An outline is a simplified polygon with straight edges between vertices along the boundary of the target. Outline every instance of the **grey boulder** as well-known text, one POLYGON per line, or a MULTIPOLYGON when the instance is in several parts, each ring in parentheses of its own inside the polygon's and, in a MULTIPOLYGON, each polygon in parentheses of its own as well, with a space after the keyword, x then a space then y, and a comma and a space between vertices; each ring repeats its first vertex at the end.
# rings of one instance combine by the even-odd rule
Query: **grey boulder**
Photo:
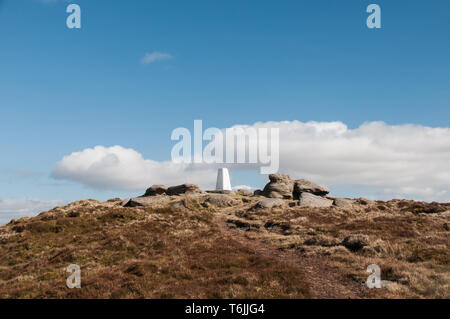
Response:
POLYGON ((202 193, 201 189, 196 185, 194 184, 181 184, 183 185, 173 186, 168 188, 166 192, 166 194, 170 196, 175 195, 179 195, 189 193, 202 193))
POLYGON ((242 196, 249 196, 247 197, 253 196, 254 193, 249 189, 238 189, 236 193, 242 196))
POLYGON ((255 196, 263 196, 263 191, 259 189, 258 189, 254 191, 253 194, 255 196))
POLYGON ((299 206, 308 207, 330 207, 333 205, 333 201, 319 196, 314 195, 310 193, 301 193, 300 196, 298 204, 299 206))
POLYGON ((163 185, 154 185, 147 189, 144 195, 145 196, 154 196, 158 195, 165 194, 167 190, 167 187, 163 185))
POLYGON ((277 174, 270 174, 269 176, 270 182, 264 187, 263 192, 263 196, 270 198, 291 199, 293 191, 293 181, 289 175, 277 174))
POLYGON ((285 202, 284 200, 276 198, 272 198, 270 199, 262 200, 257 203, 255 207, 255 208, 260 209, 268 209, 276 207, 280 207, 284 206, 285 202))
POLYGON ((153 196, 149 197, 140 197, 128 199, 123 201, 121 205, 124 207, 132 207, 147 206, 151 206, 155 204, 163 203, 169 201, 169 198, 166 196, 153 196))
POLYGON ((229 196, 222 194, 216 194, 218 195, 213 195, 207 198, 206 201, 206 202, 211 204, 215 206, 221 207, 232 206, 239 204, 239 202, 229 196))
POLYGON ((313 182, 303 179, 299 179, 301 180, 297 180, 294 182, 293 191, 293 195, 294 199, 299 199, 301 193, 309 193, 320 196, 325 196, 331 191, 327 188, 322 186, 320 186, 313 182))
POLYGON ((349 199, 339 198, 335 198, 333 204, 337 207, 344 208, 348 208, 352 207, 352 201, 349 199))

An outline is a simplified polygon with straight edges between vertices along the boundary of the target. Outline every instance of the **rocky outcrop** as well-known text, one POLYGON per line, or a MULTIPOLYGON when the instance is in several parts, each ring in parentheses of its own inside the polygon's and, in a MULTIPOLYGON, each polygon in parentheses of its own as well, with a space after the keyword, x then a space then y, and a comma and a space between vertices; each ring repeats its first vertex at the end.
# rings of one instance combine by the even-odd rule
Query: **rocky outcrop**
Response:
POLYGON ((268 209, 276 207, 280 207, 284 206, 285 202, 283 199, 275 198, 271 198, 273 199, 268 199, 259 201, 255 206, 256 209, 268 209))
POLYGON ((300 196, 298 204, 299 206, 316 207, 329 207, 333 205, 333 201, 326 198, 311 194, 312 193, 301 193, 300 196))
POLYGON ((202 193, 201 189, 196 185, 194 184, 181 184, 183 185, 173 186, 168 188, 166 192, 166 194, 170 196, 177 195, 193 193, 202 193))
POLYGON ((207 190, 206 193, 217 194, 232 194, 235 192, 231 190, 207 190))
POLYGON ((242 196, 246 196, 248 197, 253 196, 253 192, 249 189, 240 189, 236 191, 236 193, 242 196))
POLYGON ((323 196, 327 195, 330 191, 328 188, 320 186, 313 182, 303 179, 299 179, 301 180, 296 180, 294 181, 293 192, 293 198, 295 199, 299 199, 301 194, 304 193, 310 193, 319 196, 323 196))
POLYGON ((304 179, 296 180, 291 179, 290 175, 278 174, 269 175, 270 182, 267 184, 262 192, 262 195, 269 198, 294 199, 299 200, 302 193, 308 193, 319 196, 325 196, 330 192, 328 188, 319 185, 313 182, 304 179))
POLYGON ((170 198, 166 196, 162 196, 160 195, 158 196, 154 196, 138 197, 124 200, 121 204, 124 207, 132 207, 147 206, 151 206, 157 204, 164 203, 170 200, 170 198))
MULTIPOLYGON (((291 199, 299 200, 298 204, 299 206, 322 207, 329 207, 333 205, 333 200, 324 197, 331 191, 327 188, 319 185, 313 182, 304 179, 294 180, 288 175, 278 174, 269 175, 270 182, 266 185, 261 193, 259 191, 255 191, 255 195, 262 195, 269 198, 282 199, 288 200, 291 199)), ((344 206, 346 203, 338 201, 338 204, 344 206)), ((292 205, 296 205, 293 202, 292 205)))
POLYGON ((158 195, 165 194, 167 190, 167 187, 163 185, 154 185, 149 188, 148 188, 143 196, 154 196, 158 195))
POLYGON ((262 193, 265 197, 271 198, 290 199, 292 198, 294 184, 292 180, 289 175, 277 174, 270 174, 269 177, 270 181, 265 187, 262 193))
POLYGON ((167 195, 172 196, 176 195, 191 194, 192 196, 201 195, 204 193, 201 190, 197 185, 193 184, 183 184, 181 185, 175 186, 167 188, 163 185, 154 185, 147 189, 147 190, 143 196, 138 197, 124 200, 121 204, 123 207, 127 207, 150 206, 156 204, 167 202, 171 200, 167 195))
POLYGON ((145 193, 142 197, 149 197, 163 195, 168 195, 170 196, 186 194, 198 194, 203 193, 202 191, 197 185, 193 184, 184 184, 180 185, 174 186, 168 188, 164 185, 154 185, 148 188, 145 193))
POLYGON ((339 198, 335 198, 333 202, 333 203, 336 207, 345 208, 351 208, 352 206, 352 201, 349 199, 339 198))
POLYGON ((234 199, 229 196, 222 194, 216 194, 218 195, 213 195, 207 198, 206 201, 206 202, 211 204, 215 206, 221 207, 232 206, 239 204, 239 201, 234 199))
MULTIPOLYGON (((299 203, 289 202, 289 206, 329 207, 333 205, 333 199, 323 197, 329 193, 329 189, 316 184, 315 183, 304 179, 294 180, 288 175, 280 174, 269 174, 270 182, 265 186, 263 190, 257 190, 253 193, 249 190, 241 189, 236 192, 230 191, 207 191, 207 193, 218 195, 216 196, 211 196, 207 198, 206 202, 215 206, 230 206, 234 205, 235 200, 226 194, 236 194, 247 197, 256 196, 264 196, 270 199, 277 199, 275 200, 264 200, 257 203, 255 208, 264 209, 283 206, 287 204, 284 200, 296 199, 299 203)), ((128 200, 121 205, 127 207, 146 206, 155 202, 148 198, 159 197, 174 196, 186 194, 193 196, 206 194, 195 184, 183 184, 177 186, 167 187, 163 185, 154 185, 148 188, 143 196, 128 200)), ((334 199, 335 206, 342 207, 348 207, 349 203, 343 200, 338 199, 334 199)), ((242 199, 244 202, 250 199, 242 199)))
POLYGON ((263 193, 263 191, 259 189, 256 189, 253 193, 254 196, 264 196, 263 193))

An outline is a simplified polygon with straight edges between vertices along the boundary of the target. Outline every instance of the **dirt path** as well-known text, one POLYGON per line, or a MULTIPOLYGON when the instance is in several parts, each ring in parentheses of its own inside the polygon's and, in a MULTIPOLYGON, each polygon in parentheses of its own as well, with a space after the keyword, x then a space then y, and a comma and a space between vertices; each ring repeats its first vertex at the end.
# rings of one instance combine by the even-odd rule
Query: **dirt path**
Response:
POLYGON ((281 251, 270 245, 257 240, 253 240, 246 237, 244 230, 229 228, 226 222, 226 216, 221 214, 215 217, 215 221, 219 229, 223 236, 234 239, 250 250, 266 257, 276 258, 286 264, 300 268, 303 272, 309 287, 312 298, 329 298, 334 299, 338 298, 351 299, 366 297, 365 286, 354 281, 337 272, 327 265, 327 258, 309 257, 301 256, 299 252, 293 250, 285 251, 281 251))

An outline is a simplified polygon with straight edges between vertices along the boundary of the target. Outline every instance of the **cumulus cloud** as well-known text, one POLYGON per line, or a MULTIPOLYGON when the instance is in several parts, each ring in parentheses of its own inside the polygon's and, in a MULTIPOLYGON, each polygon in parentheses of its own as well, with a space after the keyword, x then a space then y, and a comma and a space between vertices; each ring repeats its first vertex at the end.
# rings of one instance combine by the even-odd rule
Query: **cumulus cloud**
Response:
MULTIPOLYGON (((280 172, 289 174, 295 178, 306 178, 331 187, 338 185, 360 185, 362 189, 373 189, 376 196, 385 198, 404 197, 428 200, 450 201, 450 128, 434 128, 417 125, 391 125, 381 122, 370 122, 353 129, 341 122, 313 122, 285 121, 283 122, 269 122, 235 126, 244 128, 279 128, 280 136, 279 152, 280 156, 280 172)), ((170 185, 185 182, 196 183, 203 187, 213 187, 216 175, 215 168, 207 165, 192 166, 167 162, 158 162, 144 158, 136 151, 117 146, 107 148, 100 146, 67 156, 54 166, 52 174, 55 178, 75 180, 91 187, 141 190, 152 184, 160 183, 170 185)), ((242 165, 235 167, 242 169, 242 165)))
POLYGON ((46 211, 54 207, 63 205, 66 203, 61 200, 50 200, 28 199, 0 199, 0 225, 8 223, 11 219, 15 218, 19 218, 27 216, 35 216, 41 212, 46 211))
MULTIPOLYGON (((434 128, 417 125, 388 125, 383 122, 372 122, 366 123, 355 129, 351 129, 341 122, 276 122, 256 123, 250 127, 257 127, 280 128, 280 171, 288 173, 297 178, 307 178, 327 185, 348 184, 380 187, 387 196, 414 196, 418 198, 433 200, 450 200, 450 128, 434 128)), ((244 128, 250 126, 240 126, 244 128)))
POLYGON ((170 54, 156 51, 151 53, 146 53, 144 57, 141 59, 141 63, 144 64, 150 64, 158 61, 169 60, 173 58, 174 57, 170 54))
POLYGON ((131 190, 142 190, 152 184, 161 184, 172 185, 186 183, 195 183, 203 187, 211 187, 215 184, 216 172, 214 169, 184 164, 176 164, 171 161, 159 162, 148 159, 144 159, 141 154, 132 149, 127 149, 120 146, 107 147, 97 146, 96 147, 73 153, 65 157, 53 167, 52 176, 58 179, 62 179, 73 180, 92 187, 102 189, 131 190))

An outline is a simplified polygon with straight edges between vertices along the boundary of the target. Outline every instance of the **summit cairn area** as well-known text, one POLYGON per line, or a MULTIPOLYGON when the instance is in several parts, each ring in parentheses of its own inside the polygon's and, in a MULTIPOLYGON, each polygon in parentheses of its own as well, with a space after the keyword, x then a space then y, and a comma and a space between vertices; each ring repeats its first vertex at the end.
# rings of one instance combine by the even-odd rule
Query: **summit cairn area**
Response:
MULTIPOLYGON (((292 207, 296 206, 309 207, 329 207, 333 206, 342 207, 352 207, 352 200, 327 196, 330 191, 327 187, 321 186, 311 181, 304 179, 294 180, 289 175, 281 174, 270 174, 268 183, 263 190, 256 190, 253 194, 253 197, 263 196, 269 199, 259 201, 255 207, 258 209, 265 209, 284 205, 292 207)), ((159 203, 170 201, 169 197, 189 195, 190 196, 199 196, 213 193, 231 195, 235 193, 231 188, 229 177, 228 170, 224 169, 220 169, 218 175, 218 189, 214 190, 203 191, 196 184, 184 184, 168 187, 164 185, 154 185, 148 188, 144 195, 123 201, 122 205, 126 207, 147 206, 159 203)), ((246 196, 252 196, 248 190, 246 196)), ((229 197, 225 202, 231 202, 229 197)), ((238 192, 242 195, 243 191, 238 192)), ((218 200, 212 200, 214 203, 218 200)), ((224 198, 221 198, 222 203, 224 198)))

